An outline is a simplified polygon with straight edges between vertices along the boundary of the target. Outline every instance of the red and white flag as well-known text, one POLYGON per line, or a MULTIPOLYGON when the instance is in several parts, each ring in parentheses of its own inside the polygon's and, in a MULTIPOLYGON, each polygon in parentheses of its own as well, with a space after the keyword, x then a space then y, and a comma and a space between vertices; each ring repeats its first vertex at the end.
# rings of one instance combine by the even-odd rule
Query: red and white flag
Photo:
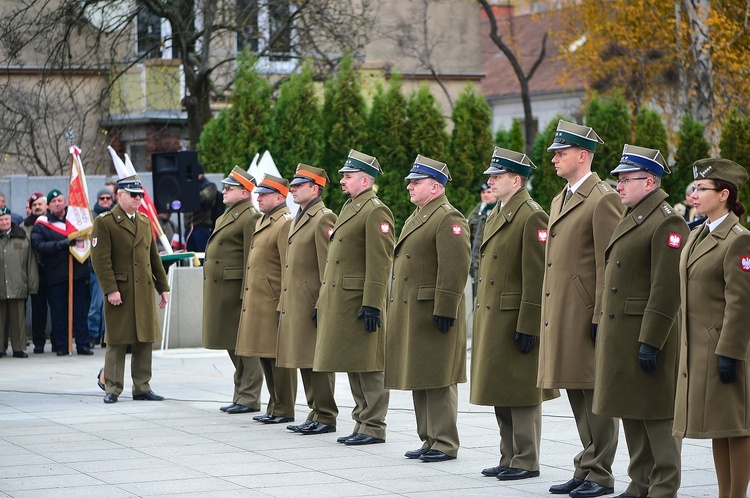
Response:
POLYGON ((88 200, 88 190, 84 171, 81 160, 81 150, 73 144, 70 148, 71 160, 68 199, 68 205, 66 217, 66 231, 69 239, 76 238, 76 244, 70 247, 70 252, 80 263, 84 263, 90 254, 91 246, 91 240, 90 235, 93 228, 93 219, 88 200))

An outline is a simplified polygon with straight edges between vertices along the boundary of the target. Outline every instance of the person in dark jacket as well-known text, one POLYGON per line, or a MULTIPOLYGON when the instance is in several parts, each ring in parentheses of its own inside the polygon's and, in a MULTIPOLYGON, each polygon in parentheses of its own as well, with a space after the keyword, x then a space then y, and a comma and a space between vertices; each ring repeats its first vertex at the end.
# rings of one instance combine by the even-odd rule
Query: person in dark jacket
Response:
MULTIPOLYGON (((89 258, 88 264, 90 271, 90 291, 91 299, 88 314, 88 328, 91 347, 104 341, 105 326, 103 312, 103 294, 90 259, 89 258)), ((114 194, 107 188, 103 188, 97 194, 97 200, 92 209, 93 213, 95 217, 104 212, 111 210, 114 205, 114 194)))
MULTIPOLYGON (((34 344, 34 353, 39 354, 43 353, 47 337, 47 325, 48 307, 47 286, 42 274, 38 255, 36 255, 39 277, 39 284, 36 294, 31 294, 30 298, 32 311, 31 316, 32 339, 34 344)), ((35 192, 29 197, 28 204, 30 209, 30 213, 24 220, 22 226, 30 241, 32 228, 39 216, 46 214, 47 204, 46 196, 40 192, 35 192)), ((52 351, 56 350, 53 338, 52 340, 52 351)))
POLYGON ((53 343, 58 356, 68 355, 68 304, 69 260, 73 265, 73 329, 77 352, 81 355, 90 355, 94 353, 90 350, 87 318, 90 301, 89 286, 89 264, 82 264, 70 256, 70 246, 75 244, 75 239, 68 239, 65 219, 67 208, 65 198, 60 190, 54 189, 47 194, 48 211, 37 219, 31 232, 32 246, 40 258, 40 269, 47 286, 52 325, 53 343))
POLYGON ((190 213, 186 213, 186 230, 185 237, 188 251, 199 252, 204 252, 209 238, 212 232, 214 225, 213 213, 215 204, 217 199, 217 189, 216 185, 208 180, 201 167, 198 177, 199 178, 200 200, 200 211, 190 213))

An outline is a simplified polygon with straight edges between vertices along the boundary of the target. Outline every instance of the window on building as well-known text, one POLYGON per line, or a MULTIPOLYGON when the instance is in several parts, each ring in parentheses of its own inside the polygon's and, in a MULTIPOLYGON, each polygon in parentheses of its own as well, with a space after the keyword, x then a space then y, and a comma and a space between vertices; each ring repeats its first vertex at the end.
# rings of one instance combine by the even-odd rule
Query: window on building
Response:
POLYGON ((263 70, 271 72, 287 72, 293 70, 292 57, 293 30, 289 23, 292 10, 292 2, 287 0, 237 0, 237 17, 240 28, 237 34, 237 48, 238 52, 248 49, 251 53, 260 54, 259 67, 263 70))
POLYGON ((159 58, 162 56, 161 49, 161 29, 162 21, 160 17, 143 8, 139 8, 137 16, 137 53, 148 58, 159 58))

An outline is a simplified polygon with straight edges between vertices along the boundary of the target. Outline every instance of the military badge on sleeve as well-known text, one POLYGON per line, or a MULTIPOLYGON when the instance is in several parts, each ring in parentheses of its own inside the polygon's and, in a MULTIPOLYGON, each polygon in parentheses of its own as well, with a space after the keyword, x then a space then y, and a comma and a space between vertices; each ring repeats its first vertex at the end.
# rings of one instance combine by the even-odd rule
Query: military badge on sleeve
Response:
POLYGON ((462 233, 462 229, 461 225, 454 224, 453 226, 452 224, 452 234, 455 236, 460 236, 462 233))
POLYGON ((538 230, 538 241, 544 243, 547 241, 548 235, 548 231, 545 229, 542 229, 538 230))
POLYGON ((327 230, 327 235, 329 239, 331 238, 334 230, 333 227, 329 227, 327 230))
POLYGON ((668 246, 673 248, 677 248, 681 247, 681 245, 682 235, 676 233, 670 232, 668 239, 668 246))
POLYGON ((390 232, 390 224, 387 222, 382 222, 384 223, 380 223, 380 230, 382 234, 389 234, 390 232))
POLYGON ((746 272, 750 272, 750 255, 744 255, 740 257, 740 264, 742 271, 746 272))
POLYGON ((98 242, 98 238, 97 237, 93 237, 92 240, 92 247, 96 247, 98 242))

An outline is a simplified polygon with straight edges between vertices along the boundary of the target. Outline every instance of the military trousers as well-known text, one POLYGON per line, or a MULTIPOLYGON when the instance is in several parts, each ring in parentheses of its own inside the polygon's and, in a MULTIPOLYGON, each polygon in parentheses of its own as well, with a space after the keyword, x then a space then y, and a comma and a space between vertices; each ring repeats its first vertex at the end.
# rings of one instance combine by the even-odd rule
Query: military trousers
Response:
POLYGON ((260 410, 260 395, 263 383, 263 373, 261 367, 260 360, 256 357, 251 357, 239 356, 235 354, 235 350, 227 350, 229 356, 235 367, 234 379, 234 384, 233 403, 245 406, 256 410, 260 410))
MULTIPOLYGON (((152 343, 135 342, 131 346, 131 375, 133 383, 132 394, 136 395, 145 393, 151 390, 150 383, 152 372, 152 343)), ((124 391, 124 374, 127 345, 123 344, 114 345, 107 343, 105 357, 104 374, 106 393, 113 393, 119 396, 124 391)))
POLYGON ((452 457, 456 457, 459 449, 459 437, 457 429, 457 411, 458 405, 456 384, 447 387, 412 391, 413 401, 416 418, 418 435, 423 443, 422 449, 438 450, 452 457))
POLYGON ((534 471, 540 470, 539 460, 541 437, 541 405, 525 407, 494 407, 496 418, 500 432, 500 451, 501 455, 499 466, 534 471))
POLYGON ((617 447, 619 427, 617 419, 611 417, 594 414, 592 410, 593 398, 593 390, 573 389, 567 389, 568 399, 575 418, 578 432, 583 448, 574 458, 574 476, 586 480, 591 481, 606 487, 614 487, 614 477, 611 470, 617 447))
POLYGON ((301 368, 299 369, 303 384, 308 405, 311 410, 306 419, 311 420, 327 425, 335 427, 338 413, 338 408, 334 398, 335 378, 335 373, 329 372, 317 372, 312 370, 312 368, 301 368))
POLYGON ((355 406, 352 412, 352 418, 355 422, 353 432, 367 435, 381 439, 385 439, 386 431, 385 419, 388 408, 390 392, 384 388, 384 371, 377 372, 348 372, 351 392, 355 402, 355 406))
POLYGON ((266 382, 266 386, 269 393, 269 400, 266 413, 276 417, 295 418, 295 404, 297 388, 297 376, 296 369, 277 367, 275 358, 260 358, 260 362, 266 382))
POLYGON ((23 352, 26 348, 26 338, 25 303, 25 299, 8 299, 4 300, 0 300, 0 332, 3 336, 3 353, 7 348, 8 341, 9 339, 13 352, 23 352))
POLYGON ((664 498, 676 496, 680 485, 681 475, 681 439, 672 436, 673 419, 654 420, 622 419, 624 431, 630 457, 628 472, 631 481, 626 491, 635 496, 647 496, 651 498, 664 498))

